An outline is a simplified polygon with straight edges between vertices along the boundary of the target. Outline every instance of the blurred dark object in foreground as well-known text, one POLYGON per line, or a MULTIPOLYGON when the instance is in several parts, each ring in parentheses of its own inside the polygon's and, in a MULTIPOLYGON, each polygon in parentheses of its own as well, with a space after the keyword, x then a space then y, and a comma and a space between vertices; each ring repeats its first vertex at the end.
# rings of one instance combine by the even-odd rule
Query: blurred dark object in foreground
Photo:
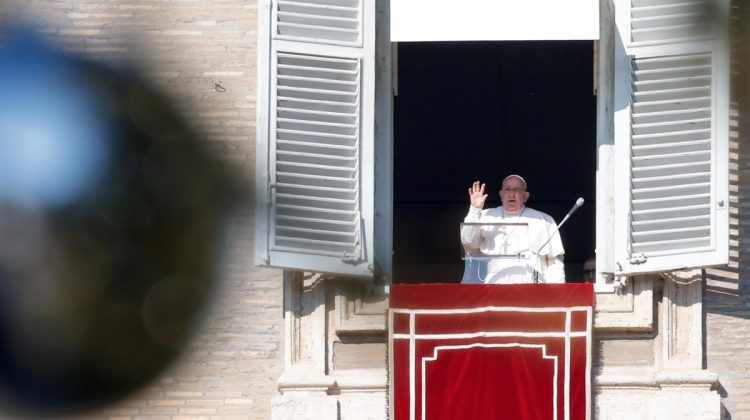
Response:
POLYGON ((30 34, 15 36, 0 55, 0 409, 4 414, 53 415, 71 414, 103 404, 125 395, 156 376, 184 347, 213 288, 218 232, 227 191, 226 179, 198 144, 197 136, 176 114, 166 99, 134 75, 52 50, 30 34))

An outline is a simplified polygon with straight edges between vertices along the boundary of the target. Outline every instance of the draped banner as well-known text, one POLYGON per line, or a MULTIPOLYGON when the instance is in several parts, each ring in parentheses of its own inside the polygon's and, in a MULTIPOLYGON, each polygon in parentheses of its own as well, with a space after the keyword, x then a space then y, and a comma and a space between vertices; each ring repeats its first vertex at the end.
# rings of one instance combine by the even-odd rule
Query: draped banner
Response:
POLYGON ((391 386, 391 418, 395 420, 460 419, 584 420, 590 418, 591 368, 591 346, 593 287, 587 284, 461 285, 453 284, 391 285, 390 293, 389 329, 391 386))

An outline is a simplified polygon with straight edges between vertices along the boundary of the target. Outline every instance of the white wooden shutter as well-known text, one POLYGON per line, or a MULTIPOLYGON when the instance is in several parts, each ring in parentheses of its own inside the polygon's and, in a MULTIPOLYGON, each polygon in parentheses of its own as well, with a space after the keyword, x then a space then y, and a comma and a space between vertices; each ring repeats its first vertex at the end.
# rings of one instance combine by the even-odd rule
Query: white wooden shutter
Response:
POLYGON ((615 54, 615 128, 617 187, 615 208, 616 228, 616 274, 631 274, 724 264, 728 263, 728 82, 729 76, 727 54, 717 21, 723 16, 726 5, 704 0, 625 0, 616 2, 616 17, 621 44, 615 54))
POLYGON ((260 13, 259 41, 258 121, 256 183, 256 263, 273 267, 360 276, 372 276, 373 195, 374 67, 374 0, 313 0, 297 1, 279 0, 268 4, 260 13))

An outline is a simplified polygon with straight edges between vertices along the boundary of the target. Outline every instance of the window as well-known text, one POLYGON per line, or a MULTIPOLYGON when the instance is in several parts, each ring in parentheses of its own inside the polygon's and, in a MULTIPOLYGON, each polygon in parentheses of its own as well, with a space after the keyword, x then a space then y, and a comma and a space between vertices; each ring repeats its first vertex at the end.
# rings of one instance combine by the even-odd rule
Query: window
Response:
POLYGON ((580 195, 587 202, 561 230, 565 251, 567 281, 581 281, 583 261, 594 255, 596 140, 596 98, 593 93, 593 41, 543 41, 433 42, 398 43, 398 92, 394 104, 394 282, 460 282, 464 271, 458 232, 468 209, 467 188, 477 179, 487 183, 487 208, 500 206, 498 192, 502 178, 511 173, 521 173, 528 181, 531 195, 527 206, 548 213, 559 222, 580 195))
MULTIPOLYGON (((259 11, 258 114, 256 185, 256 263, 267 266, 368 277, 391 273, 393 180, 393 155, 391 77, 388 14, 383 4, 368 0, 320 0, 303 2, 280 0, 259 11)), ((602 30, 613 30, 600 59, 615 61, 608 74, 600 74, 600 84, 608 90, 599 94, 614 98, 598 108, 597 237, 598 271, 624 275, 727 263, 728 257, 728 86, 728 55, 713 29, 723 27, 704 17, 726 18, 726 1, 708 11, 709 1, 615 0, 615 21, 609 22, 609 10, 602 10, 602 30)))

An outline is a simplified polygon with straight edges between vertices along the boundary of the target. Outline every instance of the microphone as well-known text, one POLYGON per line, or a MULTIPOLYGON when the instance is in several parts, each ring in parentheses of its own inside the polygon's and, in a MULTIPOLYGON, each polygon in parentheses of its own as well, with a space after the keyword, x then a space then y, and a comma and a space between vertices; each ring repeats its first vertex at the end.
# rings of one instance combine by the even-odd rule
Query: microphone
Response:
POLYGON ((564 224, 570 217, 574 212, 578 210, 584 203, 585 200, 581 197, 579 197, 573 206, 566 215, 558 226, 558 228, 564 224))
POLYGON ((563 219, 556 227, 546 240, 539 248, 537 252, 537 269, 535 270, 533 275, 534 283, 538 283, 539 272, 540 254, 541 250, 547 245, 563 225, 571 216, 576 211, 583 205, 585 201, 583 197, 579 197, 576 201, 573 206, 566 215, 563 219))

